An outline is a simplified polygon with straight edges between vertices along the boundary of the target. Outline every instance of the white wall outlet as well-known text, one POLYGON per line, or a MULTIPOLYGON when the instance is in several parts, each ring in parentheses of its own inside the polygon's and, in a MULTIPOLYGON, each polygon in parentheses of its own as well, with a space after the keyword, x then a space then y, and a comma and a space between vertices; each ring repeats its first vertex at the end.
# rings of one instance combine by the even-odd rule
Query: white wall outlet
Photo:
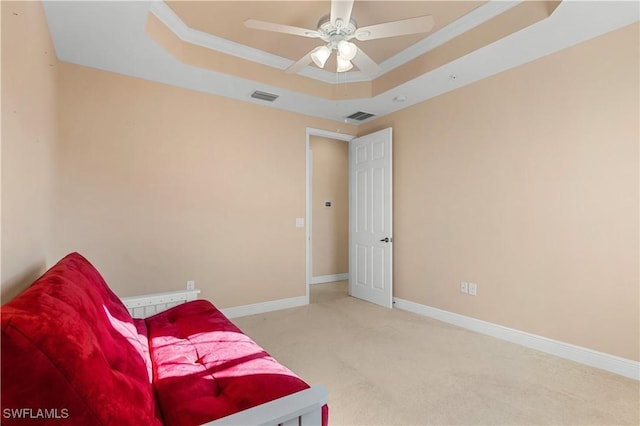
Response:
POLYGON ((194 290, 195 288, 195 281, 193 280, 189 280, 186 282, 186 286, 187 290, 194 290))
POLYGON ((469 295, 474 296, 478 295, 477 294, 477 284, 475 283, 469 283, 468 287, 468 291, 469 295))
POLYGON ((304 227, 304 218, 296 218, 295 222, 295 226, 298 227, 304 227))
POLYGON ((466 282, 461 282, 460 285, 460 292, 466 294, 468 293, 468 283, 466 282))

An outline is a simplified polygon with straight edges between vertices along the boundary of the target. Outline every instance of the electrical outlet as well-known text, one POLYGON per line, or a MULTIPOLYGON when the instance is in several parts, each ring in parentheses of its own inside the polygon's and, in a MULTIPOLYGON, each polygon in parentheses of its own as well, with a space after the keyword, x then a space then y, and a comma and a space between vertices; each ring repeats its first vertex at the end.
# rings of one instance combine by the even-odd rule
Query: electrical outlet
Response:
POLYGON ((461 282, 460 285, 460 292, 466 294, 468 293, 468 283, 466 282, 461 282))
POLYGON ((468 286, 468 294, 472 296, 476 296, 477 294, 477 284, 475 283, 469 283, 468 286))
POLYGON ((195 288, 195 281, 193 280, 188 280, 186 283, 187 290, 194 290, 195 288))

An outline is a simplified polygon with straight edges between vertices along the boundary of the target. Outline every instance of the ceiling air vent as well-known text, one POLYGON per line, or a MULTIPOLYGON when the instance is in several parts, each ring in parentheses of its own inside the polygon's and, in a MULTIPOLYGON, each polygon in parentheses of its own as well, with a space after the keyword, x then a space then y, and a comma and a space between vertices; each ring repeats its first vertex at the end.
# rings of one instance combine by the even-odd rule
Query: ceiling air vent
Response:
POLYGON ((257 99, 265 101, 272 102, 276 100, 279 96, 277 95, 265 92, 258 91, 254 91, 251 95, 251 97, 257 99))
POLYGON ((374 116, 375 116, 375 114, 359 111, 348 116, 347 118, 352 120, 359 121, 363 121, 374 116))

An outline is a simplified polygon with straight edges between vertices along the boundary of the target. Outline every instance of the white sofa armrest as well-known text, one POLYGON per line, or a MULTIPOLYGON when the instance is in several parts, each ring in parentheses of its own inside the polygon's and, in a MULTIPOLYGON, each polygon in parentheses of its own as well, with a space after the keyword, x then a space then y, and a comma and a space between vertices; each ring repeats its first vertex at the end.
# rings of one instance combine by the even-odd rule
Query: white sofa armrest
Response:
POLYGON ((207 423, 202 426, 240 426, 283 425, 320 426, 322 422, 322 406, 326 404, 328 399, 328 391, 323 385, 315 385, 310 388, 260 405, 207 423))
POLYGON ((199 288, 194 290, 183 290, 134 296, 121 298, 122 301, 132 317, 137 318, 145 318, 168 309, 179 304, 185 303, 189 301, 196 300, 200 292, 199 288))

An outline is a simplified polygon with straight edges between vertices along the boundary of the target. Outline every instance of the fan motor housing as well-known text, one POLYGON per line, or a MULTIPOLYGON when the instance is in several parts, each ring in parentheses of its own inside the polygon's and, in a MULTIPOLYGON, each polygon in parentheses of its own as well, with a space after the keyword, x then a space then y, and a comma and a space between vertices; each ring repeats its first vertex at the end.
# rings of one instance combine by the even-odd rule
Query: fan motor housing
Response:
POLYGON ((353 16, 350 17, 350 22, 346 25, 342 25, 342 21, 338 20, 336 25, 331 22, 329 13, 320 18, 317 25, 317 31, 322 34, 321 39, 328 42, 335 36, 340 36, 341 38, 345 38, 353 36, 357 28, 357 22, 353 16))

